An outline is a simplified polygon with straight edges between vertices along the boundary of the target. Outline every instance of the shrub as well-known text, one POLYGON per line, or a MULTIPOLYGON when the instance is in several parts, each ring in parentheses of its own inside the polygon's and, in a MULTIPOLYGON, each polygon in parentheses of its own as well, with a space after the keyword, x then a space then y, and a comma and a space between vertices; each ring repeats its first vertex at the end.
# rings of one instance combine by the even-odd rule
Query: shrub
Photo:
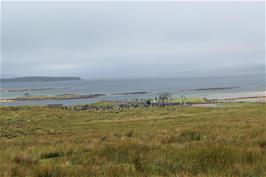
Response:
POLYGON ((48 152, 46 153, 42 153, 40 156, 41 160, 42 159, 54 158, 62 156, 65 154, 62 152, 48 152))
POLYGON ((128 137, 132 137, 134 132, 132 131, 130 131, 126 133, 127 138, 128 137))

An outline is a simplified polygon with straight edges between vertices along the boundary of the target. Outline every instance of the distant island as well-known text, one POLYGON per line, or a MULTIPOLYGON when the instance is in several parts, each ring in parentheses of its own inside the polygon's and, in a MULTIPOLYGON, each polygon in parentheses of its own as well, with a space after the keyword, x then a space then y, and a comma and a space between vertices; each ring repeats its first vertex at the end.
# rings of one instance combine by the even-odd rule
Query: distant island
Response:
POLYGON ((81 78, 79 77, 57 77, 41 76, 31 76, 29 77, 24 77, 8 78, 0 79, 1 82, 23 82, 40 81, 66 81, 81 80, 81 78))

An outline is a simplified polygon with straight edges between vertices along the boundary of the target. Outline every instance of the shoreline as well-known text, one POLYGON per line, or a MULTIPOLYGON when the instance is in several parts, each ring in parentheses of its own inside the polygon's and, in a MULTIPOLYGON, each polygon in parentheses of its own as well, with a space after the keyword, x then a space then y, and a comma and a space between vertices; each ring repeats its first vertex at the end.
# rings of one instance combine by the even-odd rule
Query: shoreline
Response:
POLYGON ((229 101, 236 102, 265 102, 266 104, 266 91, 257 91, 253 92, 249 91, 251 92, 245 92, 227 93, 218 93, 213 95, 209 97, 208 98, 208 99, 213 100, 217 100, 227 102, 231 102, 229 101))
POLYGON ((86 95, 68 94, 61 94, 63 95, 48 96, 50 95, 45 96, 47 95, 30 96, 19 97, 13 98, 4 99, 0 99, 0 103, 11 102, 31 101, 37 101, 54 100, 65 100, 80 99, 84 99, 95 98, 103 96, 105 96, 105 94, 92 94, 86 95))
MULTIPOLYGON (((254 92, 245 92, 225 93, 217 93, 213 95, 210 95, 206 97, 196 96, 191 97, 189 96, 185 98, 205 98, 211 102, 251 102, 266 103, 266 91, 256 91, 254 92)), ((61 94, 63 95, 49 96, 40 96, 20 97, 14 98, 0 99, 0 103, 13 103, 27 101, 45 101, 49 100, 51 101, 64 100, 83 99, 98 98, 102 96, 105 96, 105 94, 94 94, 86 95, 66 94, 61 94)), ((79 103, 77 103, 73 105, 79 105, 79 103)), ((111 101, 118 101, 116 100, 108 100, 111 101)), ((139 93, 137 92, 130 92, 133 93, 139 93)), ((48 104, 44 104, 42 105, 46 105, 48 104)))

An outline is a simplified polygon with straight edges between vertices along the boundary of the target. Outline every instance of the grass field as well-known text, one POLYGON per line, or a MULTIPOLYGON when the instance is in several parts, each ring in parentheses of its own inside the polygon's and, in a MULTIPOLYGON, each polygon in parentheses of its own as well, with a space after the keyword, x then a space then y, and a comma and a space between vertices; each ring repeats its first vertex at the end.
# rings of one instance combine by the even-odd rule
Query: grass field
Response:
POLYGON ((223 104, 223 107, 210 108, 206 107, 175 107, 98 111, 79 111, 40 107, 0 107, 0 176, 7 177, 12 176, 31 177, 55 177, 59 176, 84 177, 88 176, 113 177, 193 177, 266 177, 266 104, 239 104, 223 104))

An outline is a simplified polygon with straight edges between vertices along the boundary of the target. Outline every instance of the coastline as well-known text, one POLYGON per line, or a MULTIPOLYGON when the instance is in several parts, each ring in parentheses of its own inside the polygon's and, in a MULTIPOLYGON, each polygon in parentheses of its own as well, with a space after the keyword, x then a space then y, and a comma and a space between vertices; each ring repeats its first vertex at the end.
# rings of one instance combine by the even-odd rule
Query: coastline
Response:
POLYGON ((0 99, 0 103, 3 102, 8 102, 25 101, 34 101, 51 100, 63 100, 80 99, 96 98, 98 97, 105 96, 105 94, 92 94, 86 95, 68 94, 63 94, 61 95, 50 96, 48 95, 30 96, 19 97, 13 98, 4 99, 0 99))
MULTIPOLYGON (((266 91, 251 91, 247 92, 219 93, 210 93, 210 95, 206 97, 202 97, 198 96, 199 97, 192 97, 195 98, 204 98, 210 101, 211 102, 249 102, 266 103, 266 91)), ((98 98, 102 96, 105 96, 105 94, 94 94, 86 95, 66 94, 61 94, 63 95, 49 96, 50 95, 44 96, 43 95, 37 96, 29 96, 12 98, 0 99, 0 103, 4 103, 30 101, 42 101, 49 100, 53 101, 62 100, 85 99, 98 98)), ((140 92, 132 92, 131 94, 133 95, 140 92)), ((111 101, 117 101, 115 100, 108 100, 111 101)), ((191 97, 186 97, 189 98, 193 98, 191 97)), ((144 92, 142 93, 140 94, 144 94, 144 92)), ((75 104, 78 105, 79 103, 75 104)), ((47 104, 42 104, 45 105, 47 104)))
POLYGON ((213 94, 212 96, 208 97, 210 99, 223 101, 230 102, 228 101, 237 102, 266 102, 266 91, 253 91, 255 92, 248 91, 250 92, 245 92, 227 93, 221 93, 213 94))

